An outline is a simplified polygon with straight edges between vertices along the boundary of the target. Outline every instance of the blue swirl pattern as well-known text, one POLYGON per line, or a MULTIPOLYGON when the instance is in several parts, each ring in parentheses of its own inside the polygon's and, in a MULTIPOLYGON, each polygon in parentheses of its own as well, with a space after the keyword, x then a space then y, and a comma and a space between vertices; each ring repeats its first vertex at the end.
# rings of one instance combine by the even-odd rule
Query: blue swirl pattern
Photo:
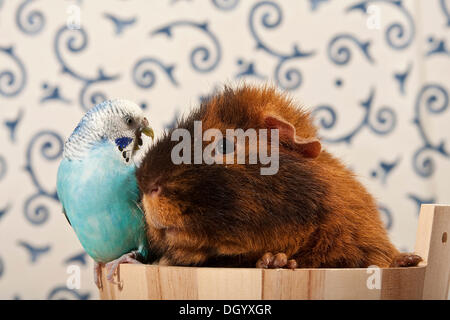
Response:
POLYGON ((392 229, 393 223, 393 219, 391 211, 386 207, 382 205, 379 205, 378 208, 382 216, 382 218, 385 224, 385 227, 388 231, 392 229))
POLYGON ((30 259, 29 259, 31 264, 35 264, 38 260, 42 256, 50 251, 51 247, 50 245, 40 246, 33 245, 25 241, 21 240, 19 242, 18 240, 18 245, 22 247, 28 252, 30 259))
POLYGON ((430 43, 430 48, 426 54, 424 55, 427 57, 433 56, 438 54, 443 55, 450 57, 450 51, 447 47, 446 41, 444 40, 437 40, 432 36, 430 36, 428 40, 429 45, 430 43))
POLYGON ((133 100, 141 106, 157 133, 175 127, 179 117, 227 84, 243 83, 274 84, 298 105, 305 105, 317 127, 324 149, 338 155, 378 199, 380 216, 399 249, 411 251, 413 247, 410 225, 416 221, 421 204, 433 202, 450 203, 449 187, 450 153, 448 144, 450 51, 448 33, 450 25, 450 0, 357 0, 345 1, 323 0, 286 1, 266 0, 217 0, 109 1, 54 1, 50 7, 45 0, 0 1, 0 142, 0 235, 7 234, 0 243, 0 299, 89 299, 99 297, 92 280, 92 259, 85 253, 64 217, 56 192, 56 173, 65 140, 86 110, 104 99, 117 97, 133 100), (23 266, 32 274, 33 286, 14 287, 2 286, 22 276, 23 266), (75 267, 83 278, 81 289, 67 289, 68 270, 75 267), (377 26, 373 25, 377 12, 381 15, 377 26))
POLYGON ((345 65, 350 61, 351 57, 351 52, 349 48, 343 45, 337 46, 339 41, 348 40, 356 44, 356 45, 361 51, 365 57, 371 64, 375 62, 370 54, 369 49, 371 43, 370 41, 362 42, 354 36, 350 34, 341 34, 332 38, 328 46, 328 56, 331 61, 338 65, 345 65))
MULTIPOLYGON (((375 95, 375 90, 372 88, 368 98, 360 103, 360 105, 364 110, 364 116, 358 125, 348 133, 344 135, 336 137, 328 137, 322 136, 321 139, 326 142, 331 143, 337 143, 344 142, 350 144, 354 138, 358 135, 363 128, 367 128, 377 135, 385 135, 391 133, 395 127, 397 119, 396 113, 392 108, 386 107, 382 107, 375 113, 375 122, 371 119, 373 102, 375 95)), ((322 105, 317 107, 312 111, 322 129, 328 130, 333 129, 337 122, 337 115, 333 108, 327 105, 322 105)))
POLYGON ((446 20, 446 26, 449 27, 450 27, 450 12, 449 7, 448 0, 439 0, 442 12, 446 20))
POLYGON ((212 0, 212 3, 219 9, 225 11, 229 11, 235 9, 238 4, 239 4, 239 0, 212 0))
POLYGON ((386 41, 390 47, 396 50, 401 50, 405 49, 410 46, 414 38, 415 34, 415 26, 414 21, 410 13, 403 5, 402 1, 396 0, 365 0, 361 2, 351 6, 347 8, 347 12, 355 11, 358 10, 367 13, 368 6, 373 3, 385 3, 391 5, 402 13, 406 19, 409 27, 408 28, 400 22, 394 22, 388 26, 385 33, 385 37, 386 41))
POLYGON ((165 73, 169 80, 174 86, 178 86, 178 83, 174 77, 173 73, 176 65, 166 65, 157 59, 156 58, 146 57, 147 58, 142 58, 138 61, 136 63, 133 68, 132 75, 134 83, 138 86, 146 89, 150 88, 154 85, 156 81, 156 77, 154 71, 148 68, 148 65, 153 64, 159 67, 165 73), (147 65, 147 68, 144 66, 147 65))
POLYGON ((433 197, 424 197, 418 196, 414 194, 409 193, 408 195, 407 193, 407 198, 413 201, 416 206, 416 212, 417 216, 419 216, 420 210, 421 205, 423 204, 436 203, 436 197, 432 196, 433 197))
POLYGON ((274 72, 274 79, 277 85, 285 89, 290 90, 298 89, 301 84, 302 80, 301 72, 297 69, 293 68, 288 69, 283 72, 285 64, 295 59, 309 57, 314 55, 315 51, 301 51, 298 45, 294 44, 292 47, 291 53, 286 54, 272 48, 264 42, 257 32, 255 23, 256 17, 256 13, 262 8, 267 10, 261 17, 262 26, 267 29, 272 29, 278 27, 281 23, 283 19, 282 10, 277 3, 269 1, 262 1, 252 7, 249 18, 249 26, 250 32, 257 45, 256 46, 257 50, 262 50, 268 54, 278 59, 274 72))
POLYGON ((37 200, 42 200, 43 197, 54 201, 58 201, 56 190, 52 191, 49 191, 45 189, 39 180, 36 174, 36 169, 33 165, 33 152, 38 144, 40 154, 46 161, 55 161, 60 159, 63 151, 64 142, 60 135, 52 131, 42 131, 34 136, 28 145, 26 156, 26 162, 25 169, 28 173, 35 188, 37 189, 36 192, 27 199, 24 204, 24 212, 25 216, 30 223, 37 225, 45 223, 49 217, 50 210, 48 208, 45 204, 36 204, 37 200))
POLYGON ((9 47, 0 47, 0 54, 6 54, 17 66, 19 70, 20 75, 19 76, 10 69, 2 70, 0 68, 0 95, 7 97, 13 97, 19 94, 24 88, 26 84, 27 77, 24 65, 14 52, 14 48, 11 46, 9 47), (19 80, 16 78, 19 77, 19 80))
POLYGON ((9 204, 4 207, 5 208, 0 209, 0 219, 2 219, 2 217, 8 213, 8 210, 9 212, 11 208, 11 204, 9 204))
POLYGON ((192 50, 190 56, 190 63, 194 70, 198 72, 210 72, 216 68, 221 59, 221 47, 217 38, 210 30, 207 22, 200 23, 184 20, 180 20, 168 24, 151 32, 152 36, 163 34, 170 38, 173 36, 173 29, 185 27, 196 29, 200 31, 210 39, 215 49, 215 54, 212 54, 210 49, 203 45, 199 45, 192 50))
POLYGON ((26 8, 32 3, 36 0, 24 0, 19 6, 17 10, 16 17, 16 21, 17 25, 22 32, 29 35, 35 35, 39 33, 43 30, 45 23, 45 18, 42 12, 37 10, 32 10, 26 14, 26 8))
POLYGON ((138 20, 134 17, 129 18, 125 19, 126 18, 120 18, 112 14, 106 13, 104 13, 104 17, 109 20, 113 23, 115 28, 114 29, 115 34, 118 35, 122 34, 127 27, 130 27, 134 25, 137 21, 138 20))
POLYGON ((437 153, 449 159, 450 155, 447 150, 446 145, 444 140, 433 143, 427 133, 422 112, 425 111, 435 115, 446 111, 449 105, 449 98, 448 91, 443 86, 436 84, 426 84, 420 91, 416 99, 415 110, 415 117, 413 122, 416 126, 422 141, 422 146, 413 154, 413 167, 417 174, 422 177, 429 177, 435 172, 435 166, 433 158, 424 154, 427 152, 437 153))
POLYGON ((121 76, 117 75, 112 76, 106 75, 103 69, 99 68, 96 76, 91 77, 80 74, 68 66, 63 57, 61 52, 60 43, 62 38, 65 33, 70 33, 70 37, 66 40, 66 46, 69 51, 73 53, 78 53, 82 51, 87 47, 88 41, 88 37, 85 29, 71 30, 66 27, 62 27, 57 31, 54 42, 54 49, 57 60, 61 66, 63 73, 69 75, 73 78, 82 82, 83 84, 79 94, 79 102, 83 109, 86 110, 106 99, 107 99, 106 95, 98 91, 91 93, 87 98, 88 91, 92 85, 100 83, 112 81, 117 79, 121 76))
POLYGON ((68 289, 66 286, 62 285, 63 286, 58 286, 52 289, 49 293, 47 297, 48 300, 66 300, 70 299, 83 300, 88 300, 90 297, 90 293, 80 293, 79 291, 72 289, 68 289))

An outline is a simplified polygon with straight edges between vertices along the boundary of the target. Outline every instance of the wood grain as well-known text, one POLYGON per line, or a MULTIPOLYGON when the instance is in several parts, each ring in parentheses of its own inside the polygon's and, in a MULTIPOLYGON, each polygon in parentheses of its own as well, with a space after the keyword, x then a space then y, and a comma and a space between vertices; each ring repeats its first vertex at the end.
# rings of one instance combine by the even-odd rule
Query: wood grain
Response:
POLYGON ((447 299, 449 289, 450 275, 450 246, 448 238, 450 234, 450 206, 446 205, 422 205, 417 234, 415 251, 425 260, 421 265, 426 265, 426 268, 423 291, 423 299, 447 299))

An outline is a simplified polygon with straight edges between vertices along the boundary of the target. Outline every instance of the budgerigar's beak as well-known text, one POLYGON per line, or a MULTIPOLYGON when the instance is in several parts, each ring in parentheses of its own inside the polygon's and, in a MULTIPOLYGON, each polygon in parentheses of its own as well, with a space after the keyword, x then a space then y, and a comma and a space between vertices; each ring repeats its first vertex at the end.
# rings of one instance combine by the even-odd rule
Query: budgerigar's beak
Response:
POLYGON ((152 128, 150 127, 144 127, 141 132, 147 136, 151 137, 153 141, 154 137, 154 133, 152 128))
POLYGON ((141 136, 141 134, 144 134, 152 138, 153 141, 154 137, 154 132, 153 130, 149 125, 148 119, 144 118, 143 119, 140 126, 140 127, 136 132, 137 143, 135 143, 134 147, 134 151, 140 150, 140 147, 143 143, 141 136))
POLYGON ((148 121, 145 117, 142 122, 142 128, 141 132, 147 136, 151 137, 153 141, 154 137, 154 133, 153 130, 149 125, 148 121))

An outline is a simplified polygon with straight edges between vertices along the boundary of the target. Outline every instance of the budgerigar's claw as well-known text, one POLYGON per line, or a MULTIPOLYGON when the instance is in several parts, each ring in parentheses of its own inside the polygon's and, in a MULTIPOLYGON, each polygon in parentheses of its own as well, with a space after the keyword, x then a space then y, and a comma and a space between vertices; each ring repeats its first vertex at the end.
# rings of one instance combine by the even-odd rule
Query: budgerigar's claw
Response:
POLYGON ((108 281, 114 284, 121 285, 120 282, 118 282, 114 281, 114 276, 116 273, 121 263, 142 264, 141 262, 137 260, 138 255, 138 251, 133 251, 123 255, 119 258, 110 262, 106 263, 105 267, 107 272, 107 277, 106 277, 108 281))
POLYGON ((98 289, 102 289, 102 264, 94 261, 94 281, 98 289))

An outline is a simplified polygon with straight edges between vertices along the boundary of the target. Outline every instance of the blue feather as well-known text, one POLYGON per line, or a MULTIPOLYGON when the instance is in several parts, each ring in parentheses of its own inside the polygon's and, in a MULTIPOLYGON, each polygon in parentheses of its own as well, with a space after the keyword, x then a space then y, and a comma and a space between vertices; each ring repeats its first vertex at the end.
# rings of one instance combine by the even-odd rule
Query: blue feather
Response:
POLYGON ((132 138, 128 137, 123 137, 115 139, 115 142, 117 146, 122 148, 123 149, 127 147, 133 140, 132 138))
POLYGON ((135 173, 135 164, 128 165, 124 164, 116 146, 111 142, 105 140, 95 145, 85 158, 78 160, 63 159, 58 170, 57 185, 58 196, 62 203, 68 218, 86 252, 96 261, 104 263, 111 261, 133 250, 137 250, 146 260, 148 250, 142 211, 138 208, 139 194, 135 173))

